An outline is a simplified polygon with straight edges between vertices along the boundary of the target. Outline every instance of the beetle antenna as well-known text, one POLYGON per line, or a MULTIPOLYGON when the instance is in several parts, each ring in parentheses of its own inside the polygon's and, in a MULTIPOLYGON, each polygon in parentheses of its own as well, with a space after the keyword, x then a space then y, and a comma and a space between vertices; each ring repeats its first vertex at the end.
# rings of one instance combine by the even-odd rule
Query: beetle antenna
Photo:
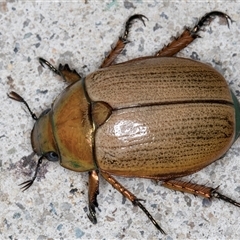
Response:
POLYGON ((238 207, 240 207, 240 203, 239 203, 228 197, 224 195, 223 195, 216 191, 218 188, 218 187, 214 189, 211 191, 211 197, 214 197, 220 199, 224 201, 232 204, 238 207))
POLYGON ((35 113, 32 112, 28 104, 27 103, 20 95, 13 91, 11 91, 11 92, 7 94, 9 98, 10 98, 16 101, 24 103, 31 115, 34 120, 38 120, 37 115, 36 117, 35 113))
POLYGON ((24 182, 18 185, 23 187, 21 187, 21 188, 23 192, 29 188, 30 188, 36 178, 37 174, 37 173, 42 162, 42 160, 45 156, 46 155, 42 155, 38 160, 38 161, 35 171, 34 175, 32 179, 24 182))

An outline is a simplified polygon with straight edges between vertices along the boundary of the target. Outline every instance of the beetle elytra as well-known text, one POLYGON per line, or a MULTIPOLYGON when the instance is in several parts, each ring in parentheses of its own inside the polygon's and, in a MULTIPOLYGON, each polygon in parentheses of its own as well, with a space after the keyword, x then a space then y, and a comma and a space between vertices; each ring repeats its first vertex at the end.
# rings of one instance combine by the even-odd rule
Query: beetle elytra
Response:
POLYGON ((134 20, 139 19, 144 23, 145 16, 139 14, 131 16, 126 23, 124 35, 119 39, 116 45, 105 59, 99 69, 83 78, 74 70, 60 64, 58 70, 43 58, 39 59, 42 66, 46 65, 70 84, 54 102, 51 108, 46 110, 38 118, 31 110, 23 98, 15 92, 10 92, 9 97, 25 104, 36 122, 31 135, 32 146, 35 153, 40 156, 33 178, 23 183, 23 190, 28 189, 34 181, 42 161, 45 158, 51 161, 59 161, 62 166, 68 169, 79 172, 89 172, 89 218, 93 223, 97 223, 95 207, 98 207, 97 196, 99 192, 99 174, 108 182, 135 205, 141 208, 155 226, 161 233, 165 233, 160 226, 135 195, 121 185, 113 176, 138 177, 159 180, 168 188, 190 193, 210 199, 219 198, 240 208, 239 203, 221 194, 214 188, 183 181, 176 178, 191 174, 200 170, 223 156, 239 136, 240 128, 240 106, 236 97, 230 90, 223 76, 211 67, 205 64, 188 59, 174 57, 174 55, 184 48, 198 37, 198 32, 213 18, 217 16, 222 17, 228 24, 231 18, 223 12, 214 11, 204 15, 192 29, 185 29, 181 35, 153 56, 142 57, 118 64, 113 63, 128 42, 129 30, 134 20))

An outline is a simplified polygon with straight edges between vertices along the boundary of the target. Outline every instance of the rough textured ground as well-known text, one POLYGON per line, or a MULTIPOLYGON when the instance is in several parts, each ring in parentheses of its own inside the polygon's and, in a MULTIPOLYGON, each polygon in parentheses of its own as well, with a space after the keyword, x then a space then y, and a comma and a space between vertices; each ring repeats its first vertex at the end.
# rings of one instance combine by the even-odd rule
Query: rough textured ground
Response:
MULTIPOLYGON (((240 239, 239 223, 240 209, 217 200, 211 202, 189 195, 171 191, 149 180, 118 178, 120 182, 140 198, 146 199, 145 205, 167 233, 166 237, 161 235, 139 209, 134 207, 101 178, 99 200, 101 212, 97 211, 98 222, 95 226, 89 221, 86 214, 88 173, 76 173, 64 169, 57 163, 44 164, 34 185, 24 193, 19 188, 18 184, 29 179, 34 169, 33 163, 28 157, 32 152, 30 137, 33 121, 23 105, 9 99, 5 93, 14 90, 23 96, 37 115, 50 106, 53 100, 66 86, 59 78, 47 69, 41 67, 37 59, 40 55, 55 64, 66 63, 84 75, 96 70, 111 47, 118 38, 128 17, 136 13, 145 14, 148 18, 145 28, 140 22, 136 22, 131 30, 130 38, 131 42, 117 61, 124 61, 137 57, 152 54, 169 42, 172 37, 182 32, 184 26, 192 27, 204 13, 214 10, 220 10, 230 15, 235 22, 228 28, 221 19, 215 19, 194 43, 179 53, 178 56, 196 59, 210 64, 223 74, 238 97, 240 92, 240 43, 240 5, 238 1, 195 1, 191 4, 187 1, 173 1, 156 3, 156 1, 123 1, 114 0, 103 3, 88 1, 76 1, 44 3, 35 1, 27 2, 9 1, 0 4, 0 127, 1 131, 0 156, 0 239, 9 239, 135 239, 240 239)), ((221 192, 239 201, 240 197, 240 142, 238 139, 224 158, 186 179, 220 188, 221 192)))

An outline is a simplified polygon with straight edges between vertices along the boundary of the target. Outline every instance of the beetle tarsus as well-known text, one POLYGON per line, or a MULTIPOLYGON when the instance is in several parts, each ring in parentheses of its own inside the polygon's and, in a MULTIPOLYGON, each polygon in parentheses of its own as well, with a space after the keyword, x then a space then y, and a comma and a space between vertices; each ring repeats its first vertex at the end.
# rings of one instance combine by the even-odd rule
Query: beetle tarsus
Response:
POLYGON ((89 210, 89 214, 87 214, 88 217, 90 221, 94 224, 98 223, 97 222, 96 214, 93 212, 89 210))
POLYGON ((149 19, 145 16, 141 14, 136 14, 132 16, 127 20, 125 27, 125 30, 123 36, 122 35, 121 39, 125 44, 129 42, 127 39, 129 34, 129 32, 134 20, 137 19, 138 19, 145 25, 143 26, 147 26, 145 24, 144 17, 147 21, 149 19))
POLYGON ((199 31, 204 29, 202 28, 207 25, 217 16, 225 19, 227 23, 228 27, 229 26, 229 22, 233 22, 233 20, 226 14, 222 12, 217 11, 213 11, 204 15, 192 29, 188 28, 185 28, 184 32, 178 37, 174 39, 173 40, 173 41, 166 46, 155 54, 156 57, 169 57, 173 56, 183 49, 187 46, 197 38, 201 38, 198 34, 199 31))
POLYGON ((133 202, 134 205, 140 207, 141 209, 147 216, 154 225, 161 233, 166 235, 165 231, 164 231, 152 216, 148 211, 140 202, 141 201, 145 201, 141 199, 135 199, 133 202))
POLYGON ((231 22, 232 23, 233 21, 227 14, 219 11, 213 11, 204 15, 192 29, 191 32, 192 35, 197 35, 198 32, 205 26, 210 24, 213 19, 217 16, 225 19, 228 26, 229 28, 230 26, 229 22, 231 22))
POLYGON ((97 222, 96 213, 95 215, 96 212, 95 207, 98 207, 94 205, 96 204, 89 204, 89 214, 87 214, 88 217, 90 221, 94 224, 98 223, 97 222))
POLYGON ((144 18, 148 20, 149 19, 145 16, 140 14, 135 14, 128 19, 125 25, 125 29, 123 34, 119 39, 116 45, 115 46, 106 57, 102 63, 100 67, 101 68, 107 67, 114 64, 113 63, 114 61, 124 48, 126 44, 130 42, 128 39, 129 32, 134 20, 138 19, 141 20, 145 27, 145 23, 144 18))
POLYGON ((224 195, 223 195, 216 191, 216 189, 213 189, 211 192, 211 197, 217 198, 229 203, 233 204, 235 206, 240 207, 240 203, 239 203, 228 197, 224 195))
POLYGON ((98 208, 97 196, 99 193, 99 182, 98 171, 96 170, 91 170, 93 171, 89 171, 89 186, 88 184, 89 189, 88 194, 89 210, 89 214, 87 215, 90 220, 93 224, 95 224, 97 223, 96 212, 95 208, 98 208))
POLYGON ((50 63, 46 60, 40 57, 39 60, 40 63, 43 68, 45 64, 51 71, 52 71, 58 75, 61 75, 59 71, 50 63))
POLYGON ((108 182, 116 189, 125 197, 131 201, 134 206, 138 206, 147 216, 158 230, 163 234, 165 234, 165 232, 163 230, 152 216, 148 211, 140 202, 145 200, 139 199, 128 190, 119 183, 119 182, 106 172, 102 171, 101 174, 106 181, 108 182))

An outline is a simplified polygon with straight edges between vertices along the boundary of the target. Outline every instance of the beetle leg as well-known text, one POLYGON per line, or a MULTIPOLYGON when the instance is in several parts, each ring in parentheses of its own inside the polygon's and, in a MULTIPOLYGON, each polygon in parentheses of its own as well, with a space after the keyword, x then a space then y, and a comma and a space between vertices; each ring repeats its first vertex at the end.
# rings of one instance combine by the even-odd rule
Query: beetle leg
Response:
POLYGON ((224 19, 226 22, 229 29, 230 25, 229 22, 231 22, 232 24, 233 20, 227 14, 219 11, 213 11, 204 15, 193 28, 191 31, 191 34, 196 34, 205 26, 210 24, 213 19, 217 16, 224 19))
POLYGON ((89 174, 89 189, 88 194, 89 208, 89 212, 88 216, 90 220, 94 225, 95 223, 96 225, 97 221, 95 213, 96 213, 95 207, 98 207, 97 198, 98 193, 99 195, 99 183, 98 172, 96 171, 90 171, 89 174))
POLYGON ((70 69, 68 64, 65 64, 64 66, 61 64, 60 63, 58 70, 59 72, 66 82, 70 83, 70 84, 80 80, 83 78, 75 71, 77 70, 72 70, 70 69))
POLYGON ((191 30, 189 29, 185 29, 183 33, 177 38, 174 38, 174 39, 171 43, 167 45, 162 49, 155 54, 156 57, 170 57, 176 54, 183 49, 188 45, 195 39, 197 38, 197 35, 195 34, 191 34, 191 30))
POLYGON ((130 200, 133 204, 135 206, 136 206, 140 207, 143 212, 144 212, 154 225, 162 234, 166 234, 162 228, 159 225, 156 221, 148 211, 140 202, 140 201, 143 201, 139 199, 128 190, 122 186, 119 182, 110 175, 109 174, 105 172, 101 172, 101 174, 105 180, 109 183, 125 197, 130 200))
POLYGON ((46 60, 42 58, 39 58, 39 61, 42 66, 46 65, 49 69, 58 75, 62 76, 64 80, 70 84, 82 79, 82 77, 75 71, 77 70, 71 70, 68 65, 69 64, 65 64, 64 66, 61 64, 60 63, 58 69, 57 69, 50 63, 46 60))
POLYGON ((128 19, 125 25, 125 28, 123 36, 119 37, 119 39, 117 43, 104 60, 101 65, 100 68, 108 67, 108 66, 112 65, 117 56, 121 53, 127 43, 129 43, 128 39, 129 31, 131 27, 134 20, 137 19, 141 20, 145 27, 145 25, 144 18, 148 20, 146 16, 139 14, 135 14, 128 19))
POLYGON ((192 29, 185 29, 183 33, 177 38, 176 38, 169 44, 155 54, 156 57, 168 57, 172 56, 176 54, 187 46, 194 40, 198 37, 199 37, 198 32, 202 30, 204 26, 210 24, 213 19, 217 16, 222 18, 225 19, 228 26, 229 28, 229 22, 233 22, 231 18, 226 14, 222 12, 217 11, 213 11, 204 15, 192 29))
POLYGON ((55 74, 60 75, 59 71, 50 63, 46 60, 40 57, 39 60, 39 62, 43 68, 45 64, 49 69, 55 73, 55 74))
POLYGON ((240 207, 240 203, 237 202, 229 198, 228 197, 217 192, 218 187, 216 188, 208 187, 204 185, 195 184, 195 183, 186 182, 179 180, 168 180, 170 181, 166 181, 161 184, 165 187, 175 190, 183 192, 191 193, 192 194, 201 196, 208 199, 217 198, 218 198, 234 205, 238 207, 240 207))

